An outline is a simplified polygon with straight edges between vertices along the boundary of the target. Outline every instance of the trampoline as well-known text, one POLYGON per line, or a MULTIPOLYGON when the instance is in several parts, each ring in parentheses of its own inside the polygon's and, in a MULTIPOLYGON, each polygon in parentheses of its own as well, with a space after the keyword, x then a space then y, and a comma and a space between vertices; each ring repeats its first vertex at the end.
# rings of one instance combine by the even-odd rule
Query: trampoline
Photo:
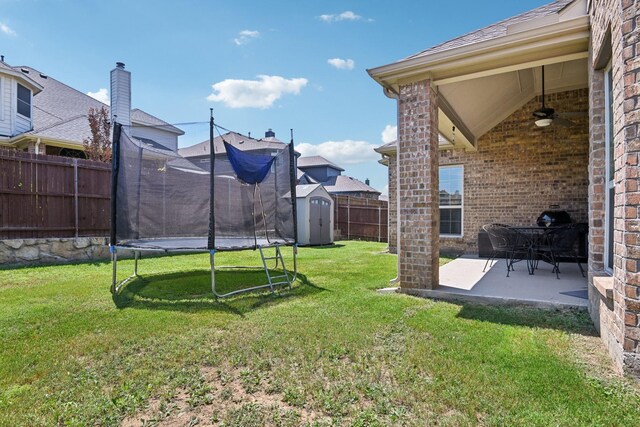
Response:
POLYGON ((138 263, 141 252, 208 252, 210 256, 211 288, 215 297, 226 297, 243 292, 266 288, 274 292, 277 286, 284 285, 290 287, 297 277, 297 237, 295 185, 295 156, 292 137, 290 143, 258 150, 251 144, 230 144, 220 134, 224 146, 214 145, 214 131, 216 127, 212 115, 209 124, 209 140, 208 161, 193 161, 169 149, 149 144, 132 136, 127 126, 115 123, 113 135, 111 222, 110 248, 112 263, 112 277, 111 292, 116 295, 129 281, 138 276, 138 263), (253 285, 225 293, 216 291, 215 254, 219 251, 234 251, 248 249, 259 250, 267 283, 253 285), (122 281, 117 280, 118 251, 134 251, 134 273, 122 281), (287 270, 281 251, 282 246, 291 246, 293 254, 293 271, 287 270), (281 265, 282 272, 275 275, 267 266, 268 260, 275 260, 275 268, 281 265), (265 253, 267 249, 274 250, 273 255, 265 253))

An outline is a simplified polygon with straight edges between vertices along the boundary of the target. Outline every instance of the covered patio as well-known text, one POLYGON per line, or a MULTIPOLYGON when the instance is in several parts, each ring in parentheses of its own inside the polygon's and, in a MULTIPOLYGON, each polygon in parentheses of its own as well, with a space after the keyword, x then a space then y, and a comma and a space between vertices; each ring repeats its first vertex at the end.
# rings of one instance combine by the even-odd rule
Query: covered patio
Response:
MULTIPOLYGON (((567 1, 553 3, 430 48, 395 63, 369 70, 370 75, 383 86, 386 95, 398 101, 398 140, 396 144, 379 148, 389 166, 390 228, 397 230, 388 239, 394 241, 399 255, 398 277, 402 291, 412 292, 417 289, 442 292, 452 287, 441 275, 469 258, 461 259, 442 270, 438 266, 439 253, 451 252, 479 256, 482 226, 492 223, 532 227, 541 213, 550 209, 567 212, 573 223, 589 223, 589 199, 589 23, 586 0, 567 1)), ((492 291, 495 297, 508 296, 509 288, 497 286, 492 291)), ((551 286, 558 286, 555 275, 551 286)), ((582 257, 588 256, 583 246, 582 257)))

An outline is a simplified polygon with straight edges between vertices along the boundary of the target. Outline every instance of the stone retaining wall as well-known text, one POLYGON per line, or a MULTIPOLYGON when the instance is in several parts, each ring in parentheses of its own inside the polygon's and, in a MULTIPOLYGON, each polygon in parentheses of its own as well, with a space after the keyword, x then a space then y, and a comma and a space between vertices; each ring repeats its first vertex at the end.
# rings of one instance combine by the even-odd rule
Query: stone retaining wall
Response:
POLYGON ((101 260, 110 258, 108 243, 108 237, 81 237, 79 238, 61 238, 0 240, 0 265, 15 264, 26 264, 57 263, 84 260, 101 260))

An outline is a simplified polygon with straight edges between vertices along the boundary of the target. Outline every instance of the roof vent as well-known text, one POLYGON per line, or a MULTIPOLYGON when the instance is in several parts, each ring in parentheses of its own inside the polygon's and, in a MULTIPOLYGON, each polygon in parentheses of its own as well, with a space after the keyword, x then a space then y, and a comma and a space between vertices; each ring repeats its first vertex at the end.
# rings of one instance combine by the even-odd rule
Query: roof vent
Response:
POLYGON ((0 61, 3 62, 4 62, 4 55, 0 55, 0 61))
POLYGON ((21 68, 21 71, 26 74, 30 73, 28 72, 30 71, 26 68, 21 68))
POLYGON ((368 186, 370 185, 370 181, 367 177, 365 180, 365 184, 368 186))
POLYGON ((42 73, 40 73, 40 77, 44 79, 47 79, 48 77, 48 76, 42 73))
POLYGON ((125 64, 122 62, 116 62, 116 68, 119 68, 123 69, 125 68, 125 64))
POLYGON ((270 128, 269 127, 268 131, 265 132, 265 138, 274 137, 275 137, 275 132, 270 128))

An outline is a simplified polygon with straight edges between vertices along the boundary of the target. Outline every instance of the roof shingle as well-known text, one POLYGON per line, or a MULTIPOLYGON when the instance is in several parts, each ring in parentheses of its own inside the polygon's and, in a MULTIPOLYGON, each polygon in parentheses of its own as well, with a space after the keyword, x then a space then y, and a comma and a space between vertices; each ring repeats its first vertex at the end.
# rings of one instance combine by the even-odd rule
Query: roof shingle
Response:
POLYGON ((534 9, 498 22, 436 45, 410 56, 404 59, 410 59, 428 55, 476 43, 493 39, 507 35, 507 28, 511 25, 550 15, 561 11, 575 0, 558 0, 556 1, 539 7, 534 9))

